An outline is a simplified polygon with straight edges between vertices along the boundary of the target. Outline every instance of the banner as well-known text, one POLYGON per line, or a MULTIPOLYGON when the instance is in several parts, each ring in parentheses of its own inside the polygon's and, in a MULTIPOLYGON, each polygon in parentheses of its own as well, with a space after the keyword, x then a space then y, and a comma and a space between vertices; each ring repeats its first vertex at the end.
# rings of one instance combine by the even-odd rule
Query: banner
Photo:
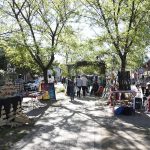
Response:
POLYGON ((47 83, 42 83, 41 86, 41 90, 44 91, 45 91, 45 96, 44 94, 43 99, 57 100, 56 99, 55 90, 54 83, 49 83, 45 84, 47 83))
POLYGON ((49 91, 48 89, 49 95, 51 100, 56 100, 55 90, 54 83, 49 83, 49 91))

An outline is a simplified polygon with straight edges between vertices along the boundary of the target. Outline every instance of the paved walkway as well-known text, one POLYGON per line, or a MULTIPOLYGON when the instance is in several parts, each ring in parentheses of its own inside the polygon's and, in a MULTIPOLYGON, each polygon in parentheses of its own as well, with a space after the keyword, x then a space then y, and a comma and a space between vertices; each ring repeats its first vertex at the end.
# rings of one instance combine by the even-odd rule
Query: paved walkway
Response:
POLYGON ((119 117, 113 116, 112 111, 108 106, 104 106, 103 100, 98 99, 91 97, 87 97, 79 99, 75 99, 72 103, 69 98, 61 94, 61 100, 46 109, 38 121, 36 122, 35 127, 30 134, 20 141, 14 146, 13 150, 150 150, 150 118, 145 115, 137 114, 134 116, 123 116, 119 117))

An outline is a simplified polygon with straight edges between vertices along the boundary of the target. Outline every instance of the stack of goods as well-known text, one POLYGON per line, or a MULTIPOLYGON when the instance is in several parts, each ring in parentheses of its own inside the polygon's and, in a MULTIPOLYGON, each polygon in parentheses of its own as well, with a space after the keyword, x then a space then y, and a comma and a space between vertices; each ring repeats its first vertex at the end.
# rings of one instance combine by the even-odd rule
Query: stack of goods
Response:
POLYGON ((117 108, 116 108, 114 112, 116 116, 117 115, 130 115, 134 114, 134 111, 133 107, 121 106, 117 108))

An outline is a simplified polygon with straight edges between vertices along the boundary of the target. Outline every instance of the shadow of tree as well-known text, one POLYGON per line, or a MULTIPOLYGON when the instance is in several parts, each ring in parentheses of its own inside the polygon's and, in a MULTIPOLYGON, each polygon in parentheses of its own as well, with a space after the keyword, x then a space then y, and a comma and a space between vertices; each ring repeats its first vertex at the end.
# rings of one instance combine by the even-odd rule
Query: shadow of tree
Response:
POLYGON ((85 104, 79 101, 73 100, 74 101, 70 101, 70 103, 77 105, 81 105, 85 104))
POLYGON ((98 115, 95 113, 101 110, 105 110, 102 105, 99 110, 98 107, 90 108, 90 106, 86 107, 82 101, 82 98, 79 102, 78 99, 68 105, 54 105, 56 106, 51 105, 52 109, 45 113, 45 111, 50 105, 43 108, 42 113, 39 113, 41 118, 43 116, 38 123, 34 127, 31 133, 22 140, 18 149, 22 149, 31 139, 30 143, 34 143, 38 137, 39 142, 36 146, 44 149, 44 145, 41 144, 44 142, 48 142, 52 146, 50 150, 57 150, 55 149, 62 150, 68 150, 72 147, 76 148, 77 144, 79 144, 81 149, 94 149, 96 150, 100 149, 105 150, 118 150, 127 149, 125 150, 133 149, 140 150, 138 143, 146 150, 150 149, 149 148, 149 144, 145 145, 143 142, 136 138, 132 133, 134 133, 143 135, 145 141, 149 141, 149 134, 146 133, 149 131, 150 124, 149 117, 141 115, 136 114, 135 116, 116 116, 98 115), (90 135, 97 136, 100 134, 100 129, 104 128, 107 132, 107 136, 106 134, 100 141, 95 140, 87 141, 86 140, 81 143, 78 143, 78 139, 79 137, 84 139, 88 138, 87 133, 90 135), (85 130, 88 129, 93 128, 93 126, 98 128, 99 130, 85 130), (78 106, 78 109, 76 109, 72 106, 78 106), (82 133, 84 135, 81 135, 81 131, 82 133), (125 125, 129 124, 130 126, 125 125))
POLYGON ((88 96, 83 97, 79 97, 81 98, 77 97, 78 100, 86 101, 90 101, 97 100, 99 99, 99 97, 91 96, 86 95, 88 96))
MULTIPOLYGON (((144 118, 147 120, 142 120, 147 123, 147 126, 144 126, 146 125, 141 122, 139 125, 139 122, 140 118, 135 118, 136 121, 135 122, 133 118, 136 116, 123 116, 124 119, 126 119, 122 122, 127 122, 131 123, 138 128, 134 129, 127 127, 121 123, 113 123, 118 119, 116 116, 106 117, 98 117, 91 114, 84 114, 86 113, 79 111, 75 111, 74 109, 72 116, 76 114, 82 114, 87 116, 91 120, 97 123, 101 127, 103 127, 107 129, 108 132, 109 130, 110 137, 108 137, 104 138, 100 143, 96 143, 95 141, 94 146, 95 148, 110 149, 110 144, 111 146, 111 148, 116 150, 121 148, 118 147, 128 147, 128 148, 125 149, 130 149, 129 147, 136 149, 139 150, 141 149, 137 147, 136 146, 135 142, 134 142, 127 138, 129 137, 124 137, 124 135, 121 135, 119 132, 123 130, 124 132, 128 132, 128 131, 136 133, 140 133, 145 134, 146 130, 147 127, 150 127, 149 123, 149 119, 148 117, 144 118), (118 146, 118 142, 119 140, 121 144, 119 145, 118 146), (133 117, 131 118, 129 120, 129 117, 133 117), (113 137, 112 139, 111 137, 112 135, 113 137)), ((87 121, 83 121, 83 123, 80 119, 80 122, 81 126, 88 126, 87 121)), ((68 108, 63 106, 60 108, 66 109, 71 111, 73 111, 68 108)), ((79 125, 79 120, 76 120, 74 123, 76 124, 77 122, 79 125)), ((143 145, 147 150, 148 148, 148 146, 147 145, 143 145)), ((131 138, 136 138, 131 136, 133 135, 127 135, 131 138)), ((149 138, 148 136, 144 136, 146 137, 144 138, 148 140, 149 138)), ((66 124, 61 125, 61 127, 67 124, 67 122, 64 123, 66 124)), ((92 145, 93 141, 92 143, 89 143, 89 145, 92 145)), ((140 143, 142 146, 142 142, 140 143)), ((138 143, 140 142, 138 141, 137 141, 138 143)), ((85 144, 88 145, 88 143, 85 144)), ((89 111, 91 111, 90 109, 89 111)), ((67 128, 66 129, 67 131, 67 128)))

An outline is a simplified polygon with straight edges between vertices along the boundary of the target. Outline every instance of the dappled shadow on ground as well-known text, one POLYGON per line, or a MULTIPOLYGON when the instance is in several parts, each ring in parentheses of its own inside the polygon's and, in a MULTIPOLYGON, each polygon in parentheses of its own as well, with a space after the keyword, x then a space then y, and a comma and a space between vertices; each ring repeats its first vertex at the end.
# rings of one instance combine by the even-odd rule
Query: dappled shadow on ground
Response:
POLYGON ((50 101, 41 101, 35 100, 34 102, 31 98, 25 101, 22 102, 23 113, 27 115, 30 119, 30 123, 28 124, 22 124, 15 126, 12 129, 10 126, 6 126, 0 127, 0 148, 1 150, 8 149, 14 143, 18 141, 26 135, 29 134, 32 129, 33 129, 34 125, 36 122, 38 120, 43 116, 45 112, 52 104, 50 101))
MULTIPOLYGON (((78 119, 74 121, 74 124, 77 124, 81 126, 87 126, 92 127, 93 123, 89 125, 89 120, 93 121, 97 124, 99 128, 106 128, 104 129, 108 132, 107 133, 106 137, 102 139, 103 140, 97 142, 93 141, 88 142, 84 143, 83 147, 87 149, 88 148, 92 148, 94 142, 94 147, 98 149, 100 148, 103 149, 135 149, 140 150, 141 148, 139 147, 143 147, 145 149, 149 149, 149 146, 147 142, 147 145, 143 144, 139 139, 135 139, 138 137, 132 133, 143 134, 143 138, 148 141, 149 139, 147 135, 146 136, 147 129, 146 131, 146 126, 141 124, 141 125, 137 126, 140 120, 140 118, 133 118, 136 116, 123 116, 123 117, 128 119, 126 121, 124 120, 123 122, 128 122, 135 119, 137 121, 132 121, 134 122, 134 126, 136 126, 138 127, 136 128, 129 127, 125 126, 122 122, 117 122, 117 120, 118 118, 114 116, 109 117, 103 116, 96 116, 92 114, 88 113, 84 113, 83 111, 78 111, 70 109, 67 107, 62 106, 62 107, 60 108, 69 110, 73 114, 69 117, 72 117, 77 114, 79 115, 83 115, 83 118, 89 118, 86 120, 82 120, 78 119), (128 118, 131 117, 130 119, 128 118)), ((62 125, 59 124, 59 127, 67 127, 68 122, 66 120, 65 123, 62 125)), ((145 118, 144 122, 149 122, 149 118, 145 118)), ((95 135, 100 133, 97 132, 93 133, 95 134, 95 135)), ((89 110, 88 108, 88 111, 95 111, 93 110, 89 110)), ((65 128, 66 131, 69 128, 65 128)), ((85 133, 86 133, 89 131, 87 130, 85 133)), ((81 132, 81 128, 79 131, 81 132)))
MULTIPOLYGON (((44 116, 38 122, 35 126, 31 133, 25 138, 17 145, 16 144, 15 150, 20 149, 24 150, 23 148, 29 143, 30 143, 28 148, 36 149, 37 150, 41 149, 61 150, 81 149, 90 150, 94 148, 96 150, 102 149, 103 150, 120 150, 124 149, 128 150, 132 149, 135 150, 147 150, 150 148, 148 143, 145 143, 150 140, 147 134, 146 135, 147 130, 143 124, 137 121, 140 121, 142 116, 138 116, 140 118, 136 118, 137 116, 121 116, 117 117, 112 115, 108 115, 108 113, 105 109, 103 105, 87 105, 87 102, 82 100, 76 99, 75 101, 66 103, 59 105, 52 106, 51 109, 46 110, 44 116), (140 134, 140 137, 137 135, 140 134)), ((142 121, 148 122, 150 118, 146 118, 142 121)))
POLYGON ((49 108, 50 105, 51 107, 51 102, 42 101, 44 102, 40 103, 42 102, 38 102, 38 106, 34 107, 33 106, 23 107, 24 114, 25 113, 26 113, 28 117, 33 118, 37 118, 38 119, 43 116, 44 112, 49 108))
POLYGON ((81 105, 85 104, 80 101, 72 100, 74 101, 70 101, 70 103, 77 105, 81 105))
POLYGON ((25 136, 30 133, 31 129, 33 128, 34 124, 25 124, 23 125, 11 128, 9 127, 11 126, 6 126, 0 127, 0 150, 9 150, 9 149, 14 143, 18 141, 25 136))
POLYGON ((135 127, 137 127, 150 128, 150 117, 143 113, 136 112, 135 114, 131 116, 127 116, 121 115, 115 116, 124 122, 131 124, 135 127))
POLYGON ((88 96, 82 96, 79 98, 80 97, 75 97, 79 100, 88 101, 98 100, 99 98, 100 97, 92 96, 86 95, 88 96))

